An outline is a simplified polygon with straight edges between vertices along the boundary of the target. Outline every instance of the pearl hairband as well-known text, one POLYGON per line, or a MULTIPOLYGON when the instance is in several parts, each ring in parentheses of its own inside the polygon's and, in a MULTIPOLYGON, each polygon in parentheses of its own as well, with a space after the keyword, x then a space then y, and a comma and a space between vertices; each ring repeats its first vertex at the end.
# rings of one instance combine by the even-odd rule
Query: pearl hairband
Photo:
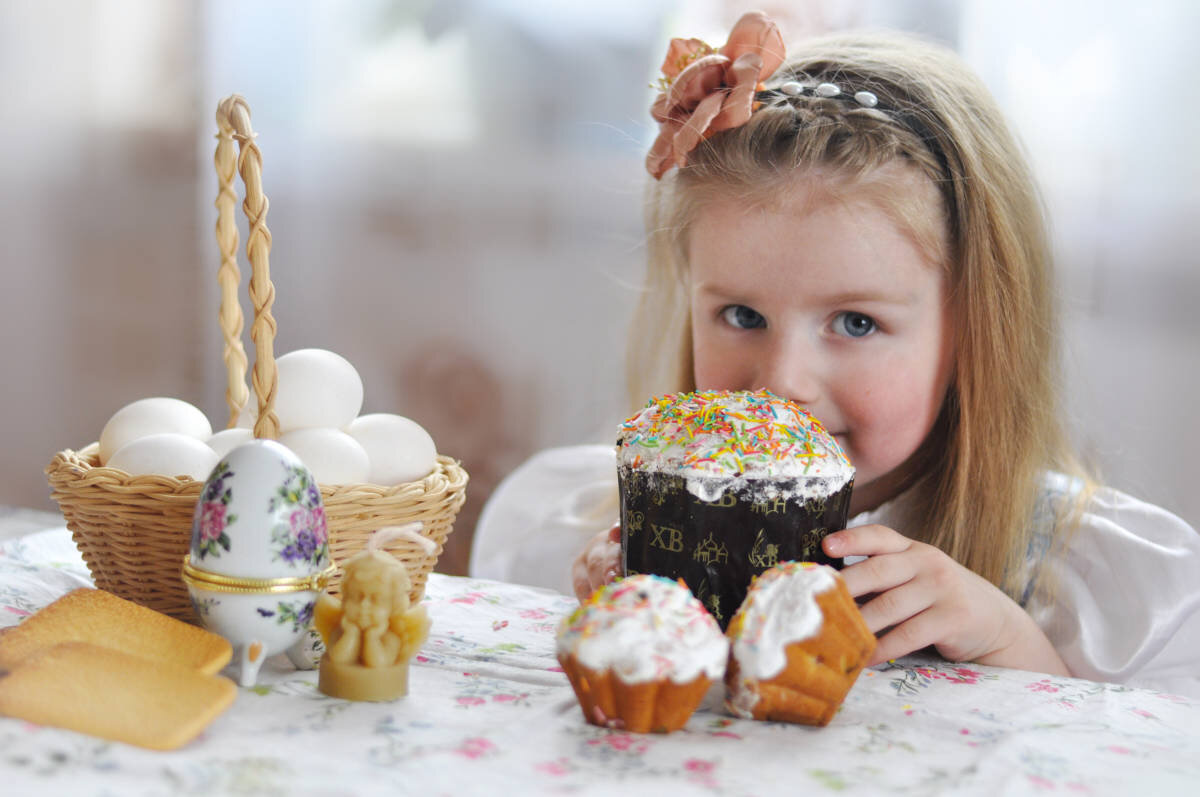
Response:
MULTIPOLYGON (((808 84, 797 81, 788 81, 773 89, 769 89, 759 95, 780 93, 790 97, 807 96, 830 99, 850 99, 837 84, 829 82, 823 82, 815 84, 808 84)), ((878 105, 878 97, 870 91, 861 90, 852 94, 852 99, 860 106, 866 108, 873 108, 878 105)))
POLYGON ((941 144, 931 128, 930 122, 919 113, 902 111, 880 105, 876 94, 866 90, 859 90, 850 95, 834 82, 804 82, 792 79, 777 86, 756 93, 756 99, 763 102, 787 98, 809 97, 821 99, 833 99, 848 103, 852 102, 865 109, 873 109, 885 113, 897 124, 914 133, 937 159, 943 173, 947 173, 949 169, 947 158, 941 144))

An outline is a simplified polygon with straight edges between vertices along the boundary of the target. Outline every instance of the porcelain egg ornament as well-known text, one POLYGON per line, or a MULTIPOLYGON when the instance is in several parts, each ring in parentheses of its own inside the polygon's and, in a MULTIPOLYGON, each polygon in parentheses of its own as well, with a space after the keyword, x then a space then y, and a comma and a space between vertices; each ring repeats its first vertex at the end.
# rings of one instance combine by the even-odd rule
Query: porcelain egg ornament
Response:
POLYGON ((244 686, 253 685, 264 659, 303 644, 311 626, 315 601, 332 573, 325 514, 319 486, 311 472, 291 450, 273 440, 255 440, 236 447, 216 464, 204 485, 194 513, 190 553, 185 557, 183 572, 196 613, 204 626, 228 639, 235 649, 235 664, 240 665, 239 682, 244 686))

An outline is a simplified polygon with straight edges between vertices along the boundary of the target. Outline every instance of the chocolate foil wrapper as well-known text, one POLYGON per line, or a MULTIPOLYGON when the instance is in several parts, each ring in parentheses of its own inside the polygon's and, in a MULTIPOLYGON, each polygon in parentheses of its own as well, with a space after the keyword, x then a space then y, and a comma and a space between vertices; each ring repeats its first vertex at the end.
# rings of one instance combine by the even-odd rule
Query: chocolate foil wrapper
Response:
POLYGON ((751 488, 707 489, 701 492, 720 496, 708 502, 689 492, 685 477, 618 466, 623 560, 626 574, 647 573, 683 580, 724 630, 745 597, 753 577, 780 562, 792 560, 817 562, 841 569, 844 560, 825 556, 820 543, 826 535, 846 527, 853 479, 828 496, 804 498, 790 495, 795 491, 796 481, 778 481, 766 489, 751 488))

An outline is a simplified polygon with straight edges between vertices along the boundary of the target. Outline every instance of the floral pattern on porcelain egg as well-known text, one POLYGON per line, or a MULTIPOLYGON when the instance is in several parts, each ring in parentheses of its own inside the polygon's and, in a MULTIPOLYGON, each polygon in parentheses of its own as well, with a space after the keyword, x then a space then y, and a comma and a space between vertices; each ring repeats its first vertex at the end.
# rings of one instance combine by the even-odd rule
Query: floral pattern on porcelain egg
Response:
POLYGON ((271 533, 274 554, 289 565, 307 565, 313 569, 320 570, 328 564, 329 556, 327 525, 320 491, 311 473, 301 465, 291 468, 289 475, 270 502, 269 509, 275 516, 276 521, 271 533))
POLYGON ((191 549, 192 564, 222 575, 256 578, 285 577, 320 571, 329 565, 328 531, 320 489, 308 468, 287 448, 273 441, 258 440, 237 447, 216 465, 205 484, 195 511, 191 549))
POLYGON ((237 516, 227 511, 232 497, 232 490, 224 483, 232 474, 226 461, 220 461, 214 469, 205 485, 195 516, 192 555, 198 561, 204 561, 206 557, 218 557, 222 550, 229 552, 231 545, 229 536, 226 532, 226 527, 236 522, 237 516))

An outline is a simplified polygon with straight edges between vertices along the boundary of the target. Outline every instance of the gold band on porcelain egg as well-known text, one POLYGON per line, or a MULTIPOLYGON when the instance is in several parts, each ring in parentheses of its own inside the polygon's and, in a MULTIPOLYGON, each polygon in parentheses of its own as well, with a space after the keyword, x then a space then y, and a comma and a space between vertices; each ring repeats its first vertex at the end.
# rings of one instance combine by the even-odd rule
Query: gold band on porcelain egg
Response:
POLYGON ((230 576, 200 569, 190 563, 190 553, 184 556, 181 576, 184 582, 190 586, 211 591, 242 594, 275 594, 308 591, 319 592, 323 590, 336 570, 336 565, 331 564, 323 571, 300 577, 283 577, 263 579, 230 576))

